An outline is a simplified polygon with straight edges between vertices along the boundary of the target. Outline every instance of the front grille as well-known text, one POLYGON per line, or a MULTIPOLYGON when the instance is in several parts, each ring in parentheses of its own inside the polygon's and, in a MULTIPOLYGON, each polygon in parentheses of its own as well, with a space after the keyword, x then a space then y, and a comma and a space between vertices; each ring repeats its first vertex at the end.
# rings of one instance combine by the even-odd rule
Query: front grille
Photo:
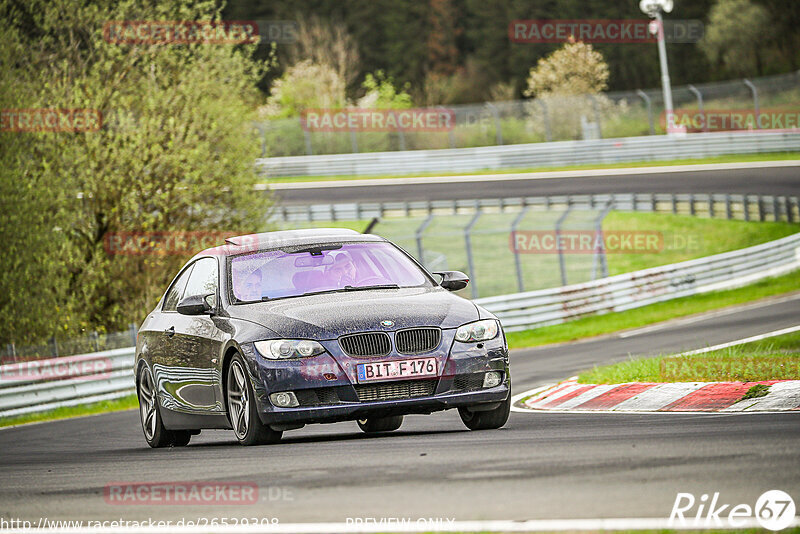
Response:
POLYGON ((441 339, 441 330, 438 328, 416 328, 412 329, 401 330, 396 333, 395 340, 398 353, 411 354, 416 354, 429 352, 438 347, 441 339))
POLYGON ((390 382, 375 384, 363 384, 355 386, 359 401, 364 402, 390 400, 429 396, 433 395, 438 379, 428 379, 424 380, 414 380, 390 382))
POLYGON ((466 390, 464 391, 479 389, 483 388, 484 373, 473 373, 469 374, 458 375, 454 378, 453 389, 456 390, 466 390))
POLYGON ((298 390, 294 392, 298 400, 299 406, 319 406, 337 404, 341 402, 339 397, 336 391, 336 387, 327 387, 323 388, 317 388, 298 390))
POLYGON ((339 338, 339 343, 343 351, 349 356, 364 357, 378 357, 387 355, 391 350, 391 345, 389 335, 383 332, 372 332, 349 335, 339 338))

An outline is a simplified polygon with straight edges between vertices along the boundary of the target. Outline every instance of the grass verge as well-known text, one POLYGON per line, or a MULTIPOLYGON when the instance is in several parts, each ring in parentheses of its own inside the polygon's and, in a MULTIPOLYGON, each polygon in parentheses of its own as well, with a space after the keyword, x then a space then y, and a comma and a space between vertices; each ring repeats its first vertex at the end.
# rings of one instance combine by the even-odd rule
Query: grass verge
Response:
MULTIPOLYGON (((515 263, 519 261, 526 291, 561 286, 559 255, 552 253, 522 253, 515 255, 510 243, 510 228, 519 213, 484 213, 473 229, 472 241, 474 264, 471 270, 466 251, 463 230, 474 216, 469 214, 443 215, 434 218, 425 231, 424 244, 427 265, 434 270, 457 270, 470 273, 481 297, 515 293, 519 291, 515 263)), ((609 275, 615 275, 740 249, 781 238, 800 231, 800 225, 786 222, 750 222, 658 213, 642 213, 611 211, 603 222, 603 231, 628 235, 656 234, 662 238, 661 248, 633 250, 624 253, 610 252, 607 256, 609 275)), ((418 256, 415 231, 427 217, 386 217, 373 228, 372 233, 382 235, 418 256)), ((593 254, 565 254, 565 267, 568 284, 590 281, 593 271, 593 254)), ((563 212, 531 210, 519 223, 518 231, 551 231, 563 212)), ((579 212, 570 217, 568 229, 592 229, 596 212, 579 212)), ((369 220, 305 223, 301 226, 337 226, 364 232, 369 220)), ((469 297, 473 288, 468 288, 458 294, 469 297)))
POLYGON ((510 348, 520 348, 572 341, 644 326, 676 318, 718 309, 757 300, 766 297, 784 294, 800 289, 800 270, 778 277, 766 279, 747 286, 731 290, 719 291, 672 300, 622 312, 587 317, 566 323, 529 330, 506 333, 510 348))
POLYGON ((39 413, 26 414, 17 416, 0 418, 0 427, 4 427, 29 423, 62 419, 131 409, 138 408, 138 400, 136 394, 132 394, 127 396, 112 400, 98 402, 90 404, 77 406, 59 408, 39 413))
POLYGON ((493 174, 516 174, 521 173, 604 169, 620 169, 640 167, 665 167, 679 165, 752 162, 767 161, 776 161, 800 159, 800 152, 776 152, 778 153, 731 155, 702 158, 695 158, 659 161, 644 161, 607 164, 594 164, 525 168, 501 169, 494 170, 490 169, 466 172, 441 172, 381 175, 357 175, 307 176, 283 177, 270 177, 268 182, 277 183, 307 182, 395 178, 416 177, 451 176, 463 176, 493 174))
MULTIPOLYGON (((579 383, 602 384, 614 384, 630 382, 673 382, 724 381, 741 382, 775 380, 800 380, 800 332, 788 334, 706 353, 685 356, 663 355, 651 358, 635 359, 610 365, 598 366, 591 370, 579 374, 579 383)), ((754 398, 766 395, 769 386, 753 386, 743 398, 754 398)))

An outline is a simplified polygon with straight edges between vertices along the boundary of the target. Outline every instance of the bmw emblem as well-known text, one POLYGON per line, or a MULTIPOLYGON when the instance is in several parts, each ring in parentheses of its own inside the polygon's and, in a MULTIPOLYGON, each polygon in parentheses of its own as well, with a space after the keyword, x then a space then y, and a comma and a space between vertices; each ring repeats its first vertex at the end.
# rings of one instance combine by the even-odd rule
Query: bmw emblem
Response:
POLYGON ((384 320, 380 323, 382 327, 384 327, 388 328, 394 326, 394 322, 390 320, 384 320))

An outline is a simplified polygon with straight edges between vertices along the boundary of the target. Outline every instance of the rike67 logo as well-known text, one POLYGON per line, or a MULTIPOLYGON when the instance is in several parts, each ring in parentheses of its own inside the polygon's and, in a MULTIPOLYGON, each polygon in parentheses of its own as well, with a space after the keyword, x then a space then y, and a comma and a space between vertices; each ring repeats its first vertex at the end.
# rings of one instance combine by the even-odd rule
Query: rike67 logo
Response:
POLYGON ((756 501, 754 506, 747 504, 728 504, 720 500, 720 493, 716 491, 713 495, 703 494, 698 500, 692 493, 678 493, 669 518, 669 526, 677 528, 705 528, 709 527, 750 528, 760 526, 771 531, 778 531, 799 523, 795 518, 796 506, 791 496, 780 490, 770 490, 762 494, 756 501))

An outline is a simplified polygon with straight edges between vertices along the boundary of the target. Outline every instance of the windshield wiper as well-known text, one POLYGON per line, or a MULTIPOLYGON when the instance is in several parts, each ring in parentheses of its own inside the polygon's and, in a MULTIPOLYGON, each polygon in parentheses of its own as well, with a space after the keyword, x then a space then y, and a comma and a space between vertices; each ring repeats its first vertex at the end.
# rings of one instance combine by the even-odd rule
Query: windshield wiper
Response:
POLYGON ((362 290, 383 289, 399 289, 399 286, 396 284, 383 284, 381 285, 359 286, 354 286, 348 285, 344 286, 343 291, 358 291, 362 290))

